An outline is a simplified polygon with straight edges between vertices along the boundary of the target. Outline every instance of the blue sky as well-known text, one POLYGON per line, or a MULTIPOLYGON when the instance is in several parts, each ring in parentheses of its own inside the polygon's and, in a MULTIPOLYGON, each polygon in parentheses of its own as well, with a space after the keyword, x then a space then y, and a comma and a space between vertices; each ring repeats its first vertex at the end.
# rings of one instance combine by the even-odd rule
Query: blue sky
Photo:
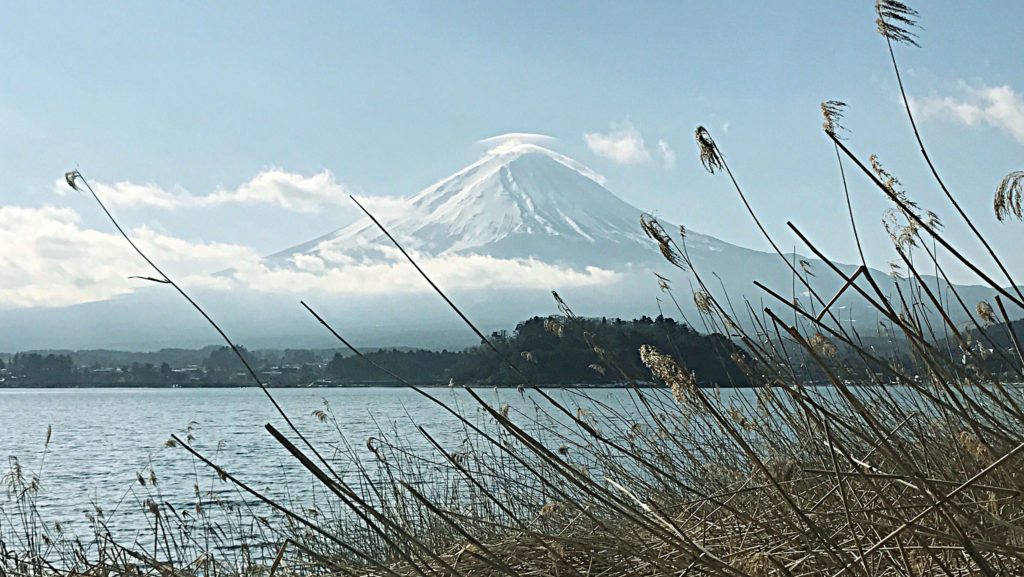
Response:
MULTIPOLYGON (((103 275, 126 276, 118 243, 87 198, 54 192, 64 171, 76 167, 110 194, 122 222, 153 241, 183 274, 212 269, 241 256, 273 252, 342 226, 356 217, 346 193, 369 197, 409 196, 476 159, 483 151, 477 141, 508 132, 534 132, 558 138, 551 147, 590 166, 607 179, 606 186, 627 201, 666 219, 744 246, 766 248, 725 178, 705 174, 698 161, 692 130, 707 125, 763 220, 785 248, 795 244, 784 223, 795 221, 834 258, 854 262, 834 152, 822 132, 818 103, 829 98, 847 101, 848 144, 865 159, 875 152, 921 204, 944 218, 951 238, 962 239, 969 255, 979 254, 926 174, 901 107, 884 41, 875 31, 873 1, 841 2, 544 2, 112 3, 4 3, 0 37, 0 233, 5 236, 0 256, 0 306, 64 303, 103 297, 103 275)), ((921 2, 920 48, 896 47, 909 93, 915 101, 925 142, 954 193, 1021 274, 1024 264, 1015 246, 1024 223, 997 224, 991 212, 992 191, 1007 172, 1024 168, 1024 83, 1018 59, 1024 4, 993 2, 978 10, 962 2, 921 2)), ((862 177, 850 176, 855 209, 873 266, 883 268, 891 257, 879 222, 886 205, 862 177)))

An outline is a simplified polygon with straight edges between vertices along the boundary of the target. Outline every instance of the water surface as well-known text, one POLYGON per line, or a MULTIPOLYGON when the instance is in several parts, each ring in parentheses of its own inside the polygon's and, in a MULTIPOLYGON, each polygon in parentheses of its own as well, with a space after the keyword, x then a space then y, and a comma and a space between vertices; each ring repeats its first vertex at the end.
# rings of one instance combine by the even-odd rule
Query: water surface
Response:
MULTIPOLYGON (((184 509, 194 502, 195 487, 227 499, 242 499, 236 489, 218 479, 216 474, 190 457, 183 449, 164 446, 172 434, 193 435, 192 446, 250 485, 291 506, 302 509, 314 496, 312 479, 263 428, 267 422, 284 432, 288 427, 259 388, 185 389, 0 389, 0 457, 18 457, 27 474, 39 476, 40 488, 37 504, 43 519, 88 535, 86 516, 101 508, 109 528, 122 541, 149 530, 142 504, 148 497, 184 509), (141 486, 136 477, 149 479, 151 470, 159 484, 141 486), (47 427, 52 427, 50 442, 46 445, 47 427)), ((356 475, 351 459, 338 457, 347 442, 365 464, 374 460, 365 446, 367 438, 384 434, 405 443, 423 455, 434 451, 415 428, 421 424, 446 448, 457 448, 467 436, 463 424, 409 388, 367 388, 273 389, 271 393, 300 430, 348 476, 356 475), (337 418, 337 425, 314 418, 312 411, 324 409, 325 399, 337 418)), ((634 410, 627 391, 619 389, 590 389, 585 392, 593 401, 581 399, 578 391, 551 391, 572 410, 594 401, 620 406, 625 413, 634 410)), ((512 390, 480 389, 480 395, 495 406, 510 405, 513 413, 536 415, 532 405, 537 396, 512 390)), ((430 393, 460 409, 464 415, 481 422, 488 420, 479 405, 460 389, 429 389, 430 393)))

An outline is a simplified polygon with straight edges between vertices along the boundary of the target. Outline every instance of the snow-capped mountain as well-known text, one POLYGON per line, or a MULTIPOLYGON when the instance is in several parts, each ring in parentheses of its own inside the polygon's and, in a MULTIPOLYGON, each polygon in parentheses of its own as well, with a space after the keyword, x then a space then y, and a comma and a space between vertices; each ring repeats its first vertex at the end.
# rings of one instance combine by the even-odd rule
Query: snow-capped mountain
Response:
MULTIPOLYGON (((679 316, 652 273, 668 276, 684 314, 699 327, 691 296, 696 277, 670 266, 640 228, 641 211, 604 188, 601 177, 578 162, 536 144, 508 140, 487 152, 481 159, 402 202, 389 204, 391 211, 371 204, 374 214, 460 306, 484 331, 511 329, 516 322, 535 315, 558 314, 550 292, 556 289, 579 315, 629 317, 659 314, 659 298, 668 304, 664 314, 679 316)), ((253 347, 304 347, 337 345, 297 304, 304 298, 355 342, 367 346, 461 347, 477 341, 421 279, 368 217, 310 241, 218 275, 229 288, 194 288, 191 293, 237 341, 253 347)), ((54 347, 148 349, 170 346, 198 346, 218 341, 208 326, 174 294, 157 286, 114 299, 62 308, 0 311, 0 350, 54 347)), ((694 266, 716 296, 725 297, 743 314, 743 299, 750 299, 752 312, 768 305, 785 308, 752 284, 756 279, 785 298, 811 303, 777 254, 743 248, 688 229, 684 243, 694 266)), ((843 320, 869 332, 877 328, 877 317, 852 290, 832 306, 843 320)), ((808 278, 820 295, 828 299, 842 283, 822 262, 807 258, 816 275, 808 278)), ((981 287, 957 287, 966 303, 991 298, 991 290, 981 287)), ((665 229, 673 234, 677 227, 663 221, 665 229)), ((876 280, 887 275, 873 270, 876 280)), ((849 274, 857 267, 841 266, 849 274)))
MULTIPOLYGON (((652 257, 651 242, 639 228, 640 210, 614 195, 601 184, 602 178, 581 163, 533 143, 508 142, 490 150, 483 158, 411 197, 399 212, 375 215, 406 248, 430 256, 483 254, 502 259, 530 258, 571 266, 618 266, 652 257)), ((273 266, 292 266, 304 256, 314 256, 334 266, 385 258, 392 253, 390 242, 367 217, 325 236, 267 257, 266 262, 273 266)), ((729 245, 699 234, 690 241, 722 249, 729 245)))

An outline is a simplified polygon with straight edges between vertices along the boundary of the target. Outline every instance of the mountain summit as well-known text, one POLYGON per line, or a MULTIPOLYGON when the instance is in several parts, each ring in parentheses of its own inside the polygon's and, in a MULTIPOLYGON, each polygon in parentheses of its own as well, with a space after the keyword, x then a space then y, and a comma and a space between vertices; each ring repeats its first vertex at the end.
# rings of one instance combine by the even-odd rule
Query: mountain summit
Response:
MULTIPOLYGON (((579 162, 536 144, 510 141, 490 149, 480 160, 431 186, 406 201, 405 205, 389 214, 375 215, 406 248, 428 256, 467 255, 477 254, 506 259, 528 258, 576 266, 622 265, 624 260, 648 260, 652 245, 639 228, 640 211, 605 188, 599 175, 579 162)), ((304 257, 317 256, 329 266, 373 261, 392 253, 390 241, 365 217, 351 225, 268 257, 267 264, 280 267, 299 262, 304 257)))

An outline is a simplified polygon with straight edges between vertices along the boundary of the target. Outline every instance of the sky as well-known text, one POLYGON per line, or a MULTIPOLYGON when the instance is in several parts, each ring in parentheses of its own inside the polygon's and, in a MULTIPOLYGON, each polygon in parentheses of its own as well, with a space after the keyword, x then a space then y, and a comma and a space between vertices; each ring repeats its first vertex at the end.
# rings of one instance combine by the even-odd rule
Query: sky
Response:
MULTIPOLYGON (((884 39, 876 33, 872 1, 816 2, 609 2, 180 2, 0 3, 0 307, 57 306, 121 295, 141 284, 126 277, 147 273, 89 198, 63 185, 64 171, 79 169, 127 228, 174 275, 201 284, 206 274, 302 243, 352 222, 357 215, 350 193, 383 210, 476 160, 486 149, 485 139, 513 131, 547 135, 546 145, 591 167, 619 197, 668 221, 747 247, 768 249, 727 178, 703 171, 692 134, 699 124, 707 127, 762 222, 782 247, 807 252, 785 226, 791 220, 829 256, 843 262, 857 261, 835 151, 821 129, 820 101, 834 99, 847 102, 845 142, 862 159, 877 155, 921 206, 942 216, 949 237, 986 271, 995 271, 928 175, 906 118, 884 39)), ((1017 248, 1024 222, 998 223, 992 213, 992 195, 1003 175, 1024 168, 1024 83, 1019 62, 1024 5, 1013 2, 966 3, 918 2, 920 48, 897 45, 896 54, 926 146, 946 183, 1014 271, 1024 274, 1024 257, 1017 248)), ((847 163, 851 200, 870 265, 885 269, 893 256, 880 221, 888 203, 847 163)), ((951 269, 955 281, 974 282, 972 275, 951 269)))

